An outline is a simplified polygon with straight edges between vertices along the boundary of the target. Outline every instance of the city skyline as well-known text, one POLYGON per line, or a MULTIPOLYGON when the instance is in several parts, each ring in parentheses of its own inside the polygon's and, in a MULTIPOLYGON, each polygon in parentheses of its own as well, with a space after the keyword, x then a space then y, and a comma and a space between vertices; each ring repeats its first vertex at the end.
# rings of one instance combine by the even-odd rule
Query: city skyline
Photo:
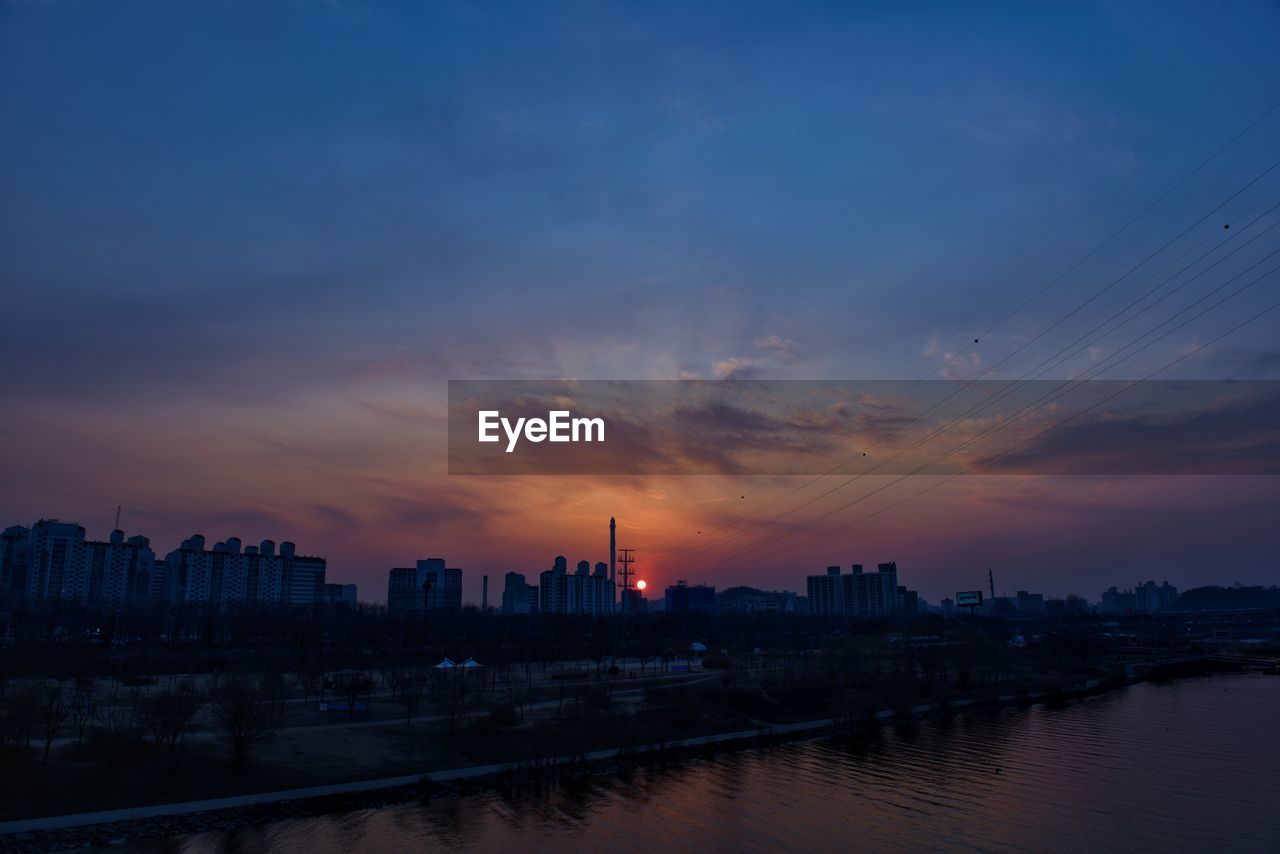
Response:
MULTIPOLYGON (((283 540, 264 539, 259 545, 248 545, 237 535, 210 544, 204 534, 192 534, 168 552, 157 553, 145 533, 129 535, 117 526, 105 540, 97 540, 78 522, 44 517, 33 524, 7 526, 0 541, 0 583, 5 594, 34 601, 63 598, 97 604, 283 603, 295 607, 336 602, 355 605, 357 583, 327 575, 326 557, 297 553, 293 541, 283 540), (62 592, 54 591, 47 578, 66 570, 36 565, 31 551, 50 551, 42 542, 48 539, 78 543, 79 555, 60 559, 65 566, 78 562, 75 579, 60 581, 62 592), (316 580, 306 582, 302 594, 291 579, 294 556, 316 580)), ((558 613, 622 614, 626 589, 644 602, 647 593, 669 600, 674 589, 709 589, 713 598, 718 586, 681 578, 651 581, 636 572, 636 581, 614 582, 612 561, 579 560, 571 572, 567 555, 556 554, 549 569, 510 570, 495 578, 491 588, 487 572, 467 574, 438 557, 416 559, 416 567, 384 569, 389 581, 385 600, 364 590, 357 601, 398 610, 453 610, 485 604, 502 614, 558 613), (463 580, 471 576, 483 593, 475 600, 465 598, 463 580), (508 604, 524 599, 526 586, 530 599, 527 605, 508 604)), ((824 574, 807 573, 804 584, 785 580, 774 589, 761 589, 729 577, 718 584, 720 590, 745 589, 806 599, 805 614, 845 614, 874 618, 926 609, 950 614, 959 591, 935 591, 932 601, 915 588, 897 585, 897 561, 878 564, 877 572, 863 574, 863 564, 851 563, 853 575, 844 575, 842 565, 826 565, 824 574), (856 582, 876 584, 873 592, 839 588, 856 582), (891 578, 881 590, 881 577, 891 578)), ((1002 601, 1021 605, 1029 594, 1039 602, 1080 600, 1105 612, 1160 610, 1169 606, 1179 591, 1165 578, 1159 588, 1152 579, 1121 591, 1114 582, 1094 600, 1086 591, 1027 590, 1010 588, 1002 574, 998 591, 990 566, 985 577, 991 595, 984 600, 989 608, 1002 601)), ((610 545, 615 542, 616 518, 609 518, 610 545)), ((1194 587, 1224 586, 1203 579, 1188 585, 1194 587)))
MULTIPOLYGON (((777 519, 826 486, 791 477, 466 477, 446 475, 446 380, 453 378, 757 379, 1024 376, 1043 342, 1001 364, 1110 282, 1178 238, 1116 290, 1126 295, 1194 249, 1216 250, 1177 296, 1080 348, 1050 376, 1073 377, 1261 259, 1274 245, 1277 138, 1274 42, 1280 11, 1266 2, 1168 7, 938 8, 918 17, 830 8, 664 6, 640 15, 620 4, 511 16, 480 8, 293 3, 267 9, 142 3, 117 9, 57 3, 0 3, 0 108, 17 131, 0 136, 0 269, 9 321, 0 342, 2 513, 8 519, 69 518, 102 532, 123 503, 126 529, 172 544, 196 532, 319 543, 334 576, 379 591, 386 568, 437 553, 466 568, 464 598, 479 601, 478 577, 546 568, 513 564, 513 554, 604 558, 596 520, 616 513, 646 577, 660 588, 678 579, 721 585, 727 576, 769 590, 831 563, 896 559, 933 601, 995 566, 1013 589, 1096 592, 1124 577, 1274 584, 1278 568, 1268 533, 1280 486, 1275 477, 971 477, 889 506, 934 483, 921 476, 802 532, 800 525, 887 481, 873 479, 777 519)), ((1276 378, 1277 314, 1216 340, 1276 298, 1273 277, 1192 322, 1107 375, 1130 380, 1182 356, 1173 377, 1276 378)))

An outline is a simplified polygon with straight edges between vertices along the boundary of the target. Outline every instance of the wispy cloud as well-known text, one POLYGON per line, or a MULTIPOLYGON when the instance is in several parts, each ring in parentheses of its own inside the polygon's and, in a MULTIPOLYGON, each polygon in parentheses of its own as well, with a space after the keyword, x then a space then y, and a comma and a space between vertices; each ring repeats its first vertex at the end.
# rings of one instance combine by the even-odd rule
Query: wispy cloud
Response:
POLYGON ((789 364, 799 361, 802 355, 795 341, 781 337, 775 334, 756 339, 752 342, 754 347, 772 355, 780 361, 789 364))

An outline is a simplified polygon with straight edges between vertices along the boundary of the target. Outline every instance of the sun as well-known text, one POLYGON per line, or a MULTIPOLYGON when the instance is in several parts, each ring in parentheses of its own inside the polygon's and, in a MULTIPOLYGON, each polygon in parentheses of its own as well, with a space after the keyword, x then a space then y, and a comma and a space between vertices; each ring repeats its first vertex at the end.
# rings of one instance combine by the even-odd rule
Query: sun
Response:
POLYGON ((642 579, 637 581, 636 586, 638 590, 644 590, 647 586, 647 582, 642 579))

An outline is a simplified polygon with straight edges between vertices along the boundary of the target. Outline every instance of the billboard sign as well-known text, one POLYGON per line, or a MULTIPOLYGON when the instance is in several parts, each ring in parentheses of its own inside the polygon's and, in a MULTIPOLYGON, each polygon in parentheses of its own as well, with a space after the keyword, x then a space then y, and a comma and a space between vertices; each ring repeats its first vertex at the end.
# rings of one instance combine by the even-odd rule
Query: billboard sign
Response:
POLYGON ((973 607, 982 605, 983 597, 982 591, 965 591, 956 593, 956 606, 962 606, 973 607))

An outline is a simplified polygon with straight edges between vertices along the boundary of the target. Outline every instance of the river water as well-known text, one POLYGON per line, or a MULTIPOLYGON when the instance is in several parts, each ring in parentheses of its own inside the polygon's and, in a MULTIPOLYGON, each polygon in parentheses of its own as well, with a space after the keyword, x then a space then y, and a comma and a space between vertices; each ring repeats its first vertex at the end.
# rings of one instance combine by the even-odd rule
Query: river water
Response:
POLYGON ((1063 851, 1280 851, 1280 677, 1242 674, 1143 684, 1055 708, 1040 706, 978 711, 888 728, 872 736, 805 741, 573 782, 264 825, 170 840, 151 851, 268 851, 301 854, 358 851, 458 850, 469 851, 730 851, 792 849, 820 851, 953 849, 1063 851))

